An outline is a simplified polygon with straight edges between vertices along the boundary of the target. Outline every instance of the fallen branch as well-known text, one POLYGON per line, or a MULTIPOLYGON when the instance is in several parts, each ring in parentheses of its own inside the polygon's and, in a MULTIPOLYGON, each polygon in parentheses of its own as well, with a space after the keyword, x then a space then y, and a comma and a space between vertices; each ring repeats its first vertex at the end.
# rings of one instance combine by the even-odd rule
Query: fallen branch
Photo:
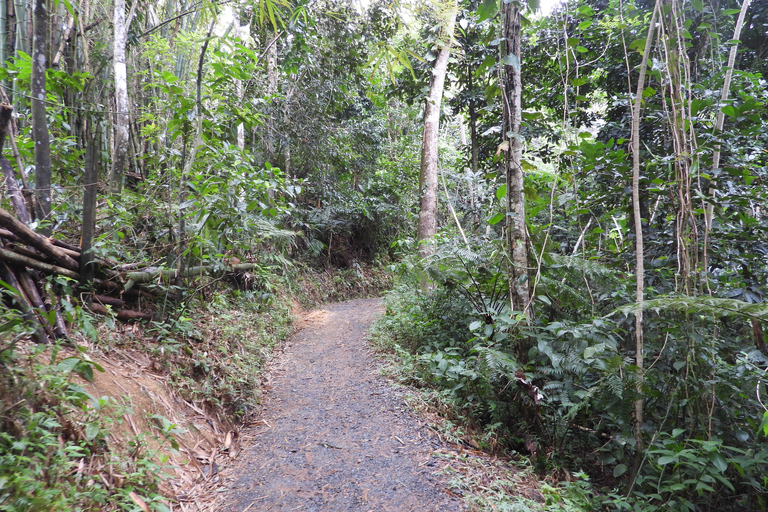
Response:
POLYGON ((131 289, 135 284, 146 283, 159 279, 170 279, 180 277, 191 277, 235 271, 245 271, 254 269, 256 264, 250 263, 235 264, 228 267, 220 265, 210 265, 190 267, 185 269, 180 273, 176 270, 160 269, 155 269, 150 271, 132 272, 127 273, 128 280, 124 288, 126 291, 131 289))
POLYGON ((71 270, 47 263, 25 256, 4 248, 0 248, 0 259, 19 265, 37 269, 50 274, 57 274, 72 278, 72 279, 79 280, 79 274, 71 270))
POLYGON ((70 270, 75 271, 79 269, 79 265, 74 259, 69 256, 60 248, 55 246, 46 238, 34 232, 4 209, 0 208, 0 225, 13 233, 25 243, 31 246, 50 257, 59 265, 70 270))
POLYGON ((152 320, 152 314, 131 310, 111 310, 97 302, 93 302, 90 307, 91 312, 109 316, 114 315, 119 321, 140 320, 152 320))

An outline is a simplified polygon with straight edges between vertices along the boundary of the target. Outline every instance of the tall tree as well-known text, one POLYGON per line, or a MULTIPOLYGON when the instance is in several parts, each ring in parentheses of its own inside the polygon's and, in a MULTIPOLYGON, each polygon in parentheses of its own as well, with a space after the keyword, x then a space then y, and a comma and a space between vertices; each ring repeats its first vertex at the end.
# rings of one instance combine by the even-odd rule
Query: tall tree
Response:
POLYGON ((502 80, 503 128, 503 145, 506 149, 506 186, 507 190, 506 239, 510 265, 508 275, 511 306, 513 310, 523 311, 528 318, 532 317, 528 271, 528 239, 526 225, 525 199, 523 194, 524 180, 522 165, 522 145, 521 134, 522 112, 521 55, 521 18, 520 7, 517 2, 502 2, 501 14, 502 20, 502 31, 501 58, 503 66, 502 80))
POLYGON ((637 85, 631 112, 631 139, 633 170, 632 181, 632 202, 635 233, 636 255, 636 267, 635 271, 636 291, 635 328, 637 381, 637 397, 634 404, 636 453, 635 464, 635 474, 639 466, 643 443, 642 429, 644 406, 642 387, 644 372, 643 304, 644 296, 644 253, 640 190, 640 119, 647 64, 649 60, 659 7, 657 3, 653 11, 649 25, 648 34, 640 67, 637 85))
POLYGON ((420 204, 417 238, 420 244, 419 252, 422 257, 430 255, 433 250, 432 240, 437 230, 437 202, 438 180, 437 174, 438 164, 438 141, 441 106, 447 69, 453 41, 453 36, 458 8, 458 0, 443 0, 438 6, 438 14, 442 23, 442 29, 438 44, 439 51, 434 63, 430 80, 429 93, 425 104, 421 151, 421 161, 419 183, 421 197, 420 204))
POLYGON ((114 13, 114 23, 113 59, 115 88, 114 144, 114 153, 109 175, 109 189, 111 194, 117 194, 121 192, 123 178, 129 157, 129 104, 127 80, 126 51, 128 30, 139 0, 135 0, 127 17, 125 11, 125 0, 115 0, 114 13))
POLYGON ((35 159, 36 203, 39 207, 38 220, 42 222, 40 232, 49 236, 51 229, 49 224, 51 208, 51 168, 49 135, 46 112, 46 79, 48 44, 48 16, 45 0, 36 0, 34 6, 33 23, 34 29, 32 69, 31 74, 31 104, 35 159))

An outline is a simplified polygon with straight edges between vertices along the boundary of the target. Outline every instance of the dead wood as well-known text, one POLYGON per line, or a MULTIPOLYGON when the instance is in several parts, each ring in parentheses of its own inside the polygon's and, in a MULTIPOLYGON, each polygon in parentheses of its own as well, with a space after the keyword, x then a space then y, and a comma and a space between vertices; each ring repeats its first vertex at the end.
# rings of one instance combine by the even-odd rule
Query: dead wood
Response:
POLYGON ((11 267, 0 261, 0 278, 7 284, 16 290, 17 294, 12 297, 21 314, 23 319, 29 322, 35 326, 35 330, 32 334, 33 341, 37 343, 47 343, 49 340, 41 322, 36 319, 28 300, 24 295, 21 287, 11 267))
POLYGON ((150 282, 159 279, 170 279, 180 277, 190 277, 201 276, 211 274, 220 274, 232 271, 241 271, 252 270, 256 265, 252 263, 243 263, 227 267, 219 265, 210 265, 190 267, 185 269, 181 272, 173 270, 154 269, 150 271, 132 272, 127 272, 128 281, 125 286, 125 290, 129 290, 136 284, 150 282))
POLYGON ((92 296, 92 300, 97 303, 104 305, 108 305, 114 307, 121 308, 121 309, 125 307, 125 302, 119 298, 115 298, 103 295, 95 294, 92 296))
POLYGON ((118 320, 122 321, 139 320, 152 320, 152 314, 133 310, 110 310, 103 305, 97 302, 93 302, 90 307, 92 312, 104 315, 109 315, 114 314, 118 320))
POLYGON ((52 244, 49 239, 34 232, 4 209, 0 208, 0 226, 10 231, 18 237, 25 243, 45 254, 56 262, 60 266, 73 271, 79 270, 79 264, 59 248, 52 244))
POLYGON ((79 274, 71 270, 37 260, 27 256, 22 255, 5 248, 0 248, 0 259, 1 259, 14 264, 37 269, 50 274, 57 274, 72 278, 72 279, 79 280, 79 274))
POLYGON ((19 219, 26 224, 30 224, 31 220, 26 204, 17 183, 15 174, 12 167, 2 153, 6 137, 10 134, 10 123, 13 106, 3 103, 0 106, 0 166, 4 177, 8 195, 19 219))

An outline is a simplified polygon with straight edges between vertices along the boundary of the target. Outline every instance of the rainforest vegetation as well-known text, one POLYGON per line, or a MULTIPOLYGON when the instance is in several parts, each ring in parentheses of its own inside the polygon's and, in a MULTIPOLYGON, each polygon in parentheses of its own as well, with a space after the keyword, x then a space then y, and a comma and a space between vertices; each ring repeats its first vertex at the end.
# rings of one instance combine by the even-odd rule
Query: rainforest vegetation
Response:
MULTIPOLYGON (((188 397, 237 419, 248 415, 257 378, 243 375, 287 329, 291 298, 331 300, 390 289, 376 335, 401 363, 404 380, 426 390, 448 415, 474 429, 478 446, 501 456, 527 459, 540 477, 560 482, 564 499, 550 510, 741 511, 768 509, 768 353, 765 334, 768 306, 768 0, 573 0, 545 7, 536 0, 307 0, 179 1, 0 0, 0 138, 3 191, 0 215, 0 275, 3 304, 0 341, 0 510, 170 510, 149 445, 137 440, 121 459, 106 447, 109 424, 100 402, 70 380, 101 369, 85 350, 108 352, 139 325, 149 341, 139 343, 188 397), (238 307, 267 343, 244 348, 234 332, 208 340, 201 317, 235 318, 238 307), (87 477, 97 457, 120 481, 87 477), (58 357, 67 346, 82 347, 73 356, 58 357)), ((529 510, 501 493, 489 510, 529 510)), ((160 421, 159 439, 173 443, 173 425, 160 421)))

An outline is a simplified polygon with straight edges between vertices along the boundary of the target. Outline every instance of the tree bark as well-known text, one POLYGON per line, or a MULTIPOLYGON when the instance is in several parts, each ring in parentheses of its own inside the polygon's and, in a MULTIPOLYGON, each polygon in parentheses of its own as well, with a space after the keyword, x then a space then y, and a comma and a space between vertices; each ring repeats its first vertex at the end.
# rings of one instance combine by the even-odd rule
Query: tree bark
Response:
POLYGON ((6 137, 10 134, 10 123, 13 107, 4 103, 0 105, 0 167, 4 176, 9 198, 20 221, 28 225, 31 221, 24 199, 18 187, 15 174, 12 167, 5 157, 2 153, 6 137))
POLYGON ((512 310, 522 311, 529 320, 533 315, 530 296, 530 281, 528 277, 528 239, 526 225, 525 198, 523 193, 524 181, 522 162, 521 124, 522 120, 521 45, 521 17, 518 3, 502 3, 503 42, 501 46, 503 69, 503 82, 502 86, 504 123, 503 136, 506 147, 506 180, 507 190, 506 239, 510 265, 508 278, 509 282, 510 302, 512 310))
POLYGON ((97 183, 98 179, 100 131, 97 123, 89 123, 86 132, 86 143, 84 188, 83 211, 80 267, 81 285, 86 285, 94 279, 94 265, 91 264, 93 260, 92 245, 95 232, 96 218, 96 206, 98 191, 97 183))
MULTIPOLYGON (((441 5, 446 9, 440 44, 440 49, 433 67, 429 92, 425 105, 424 123, 421 150, 421 163, 419 180, 420 206, 417 235, 417 239, 419 243, 419 253, 422 258, 429 256, 434 251, 433 238, 437 230, 437 202, 438 180, 437 176, 438 160, 438 141, 441 106, 448 63, 450 55, 457 12, 458 8, 456 0, 449 0, 441 5)), ((426 288, 427 282, 423 281, 421 286, 426 288)))
POLYGON ((50 225, 51 201, 51 174, 50 145, 45 103, 46 99, 46 83, 48 28, 48 17, 45 0, 35 0, 34 9, 34 26, 33 53, 31 79, 31 97, 32 127, 34 142, 35 166, 35 192, 37 200, 36 204, 39 209, 38 219, 41 223, 39 231, 46 236, 50 235, 52 227, 50 225))
POLYGON ((127 79, 126 56, 127 35, 133 13, 133 7, 126 20, 125 7, 125 0, 115 0, 114 15, 113 63, 115 86, 114 144, 114 153, 108 181, 110 193, 114 195, 121 193, 123 179, 129 158, 129 105, 127 79))
MULTIPOLYGON (((702 265, 706 274, 708 266, 708 254, 709 236, 712 226, 716 188, 710 185, 708 193, 709 198, 705 211, 705 220, 702 265)), ((733 44, 730 49, 720 100, 722 104, 728 99, 730 91, 730 87, 738 49, 738 44, 733 44)), ((752 0, 743 0, 740 11, 734 30, 733 41, 740 40, 745 15, 752 0)), ((719 108, 716 118, 715 133, 721 132, 724 126, 725 114, 719 108)), ((721 152, 718 144, 713 152, 712 169, 718 169, 720 163, 721 152)))

